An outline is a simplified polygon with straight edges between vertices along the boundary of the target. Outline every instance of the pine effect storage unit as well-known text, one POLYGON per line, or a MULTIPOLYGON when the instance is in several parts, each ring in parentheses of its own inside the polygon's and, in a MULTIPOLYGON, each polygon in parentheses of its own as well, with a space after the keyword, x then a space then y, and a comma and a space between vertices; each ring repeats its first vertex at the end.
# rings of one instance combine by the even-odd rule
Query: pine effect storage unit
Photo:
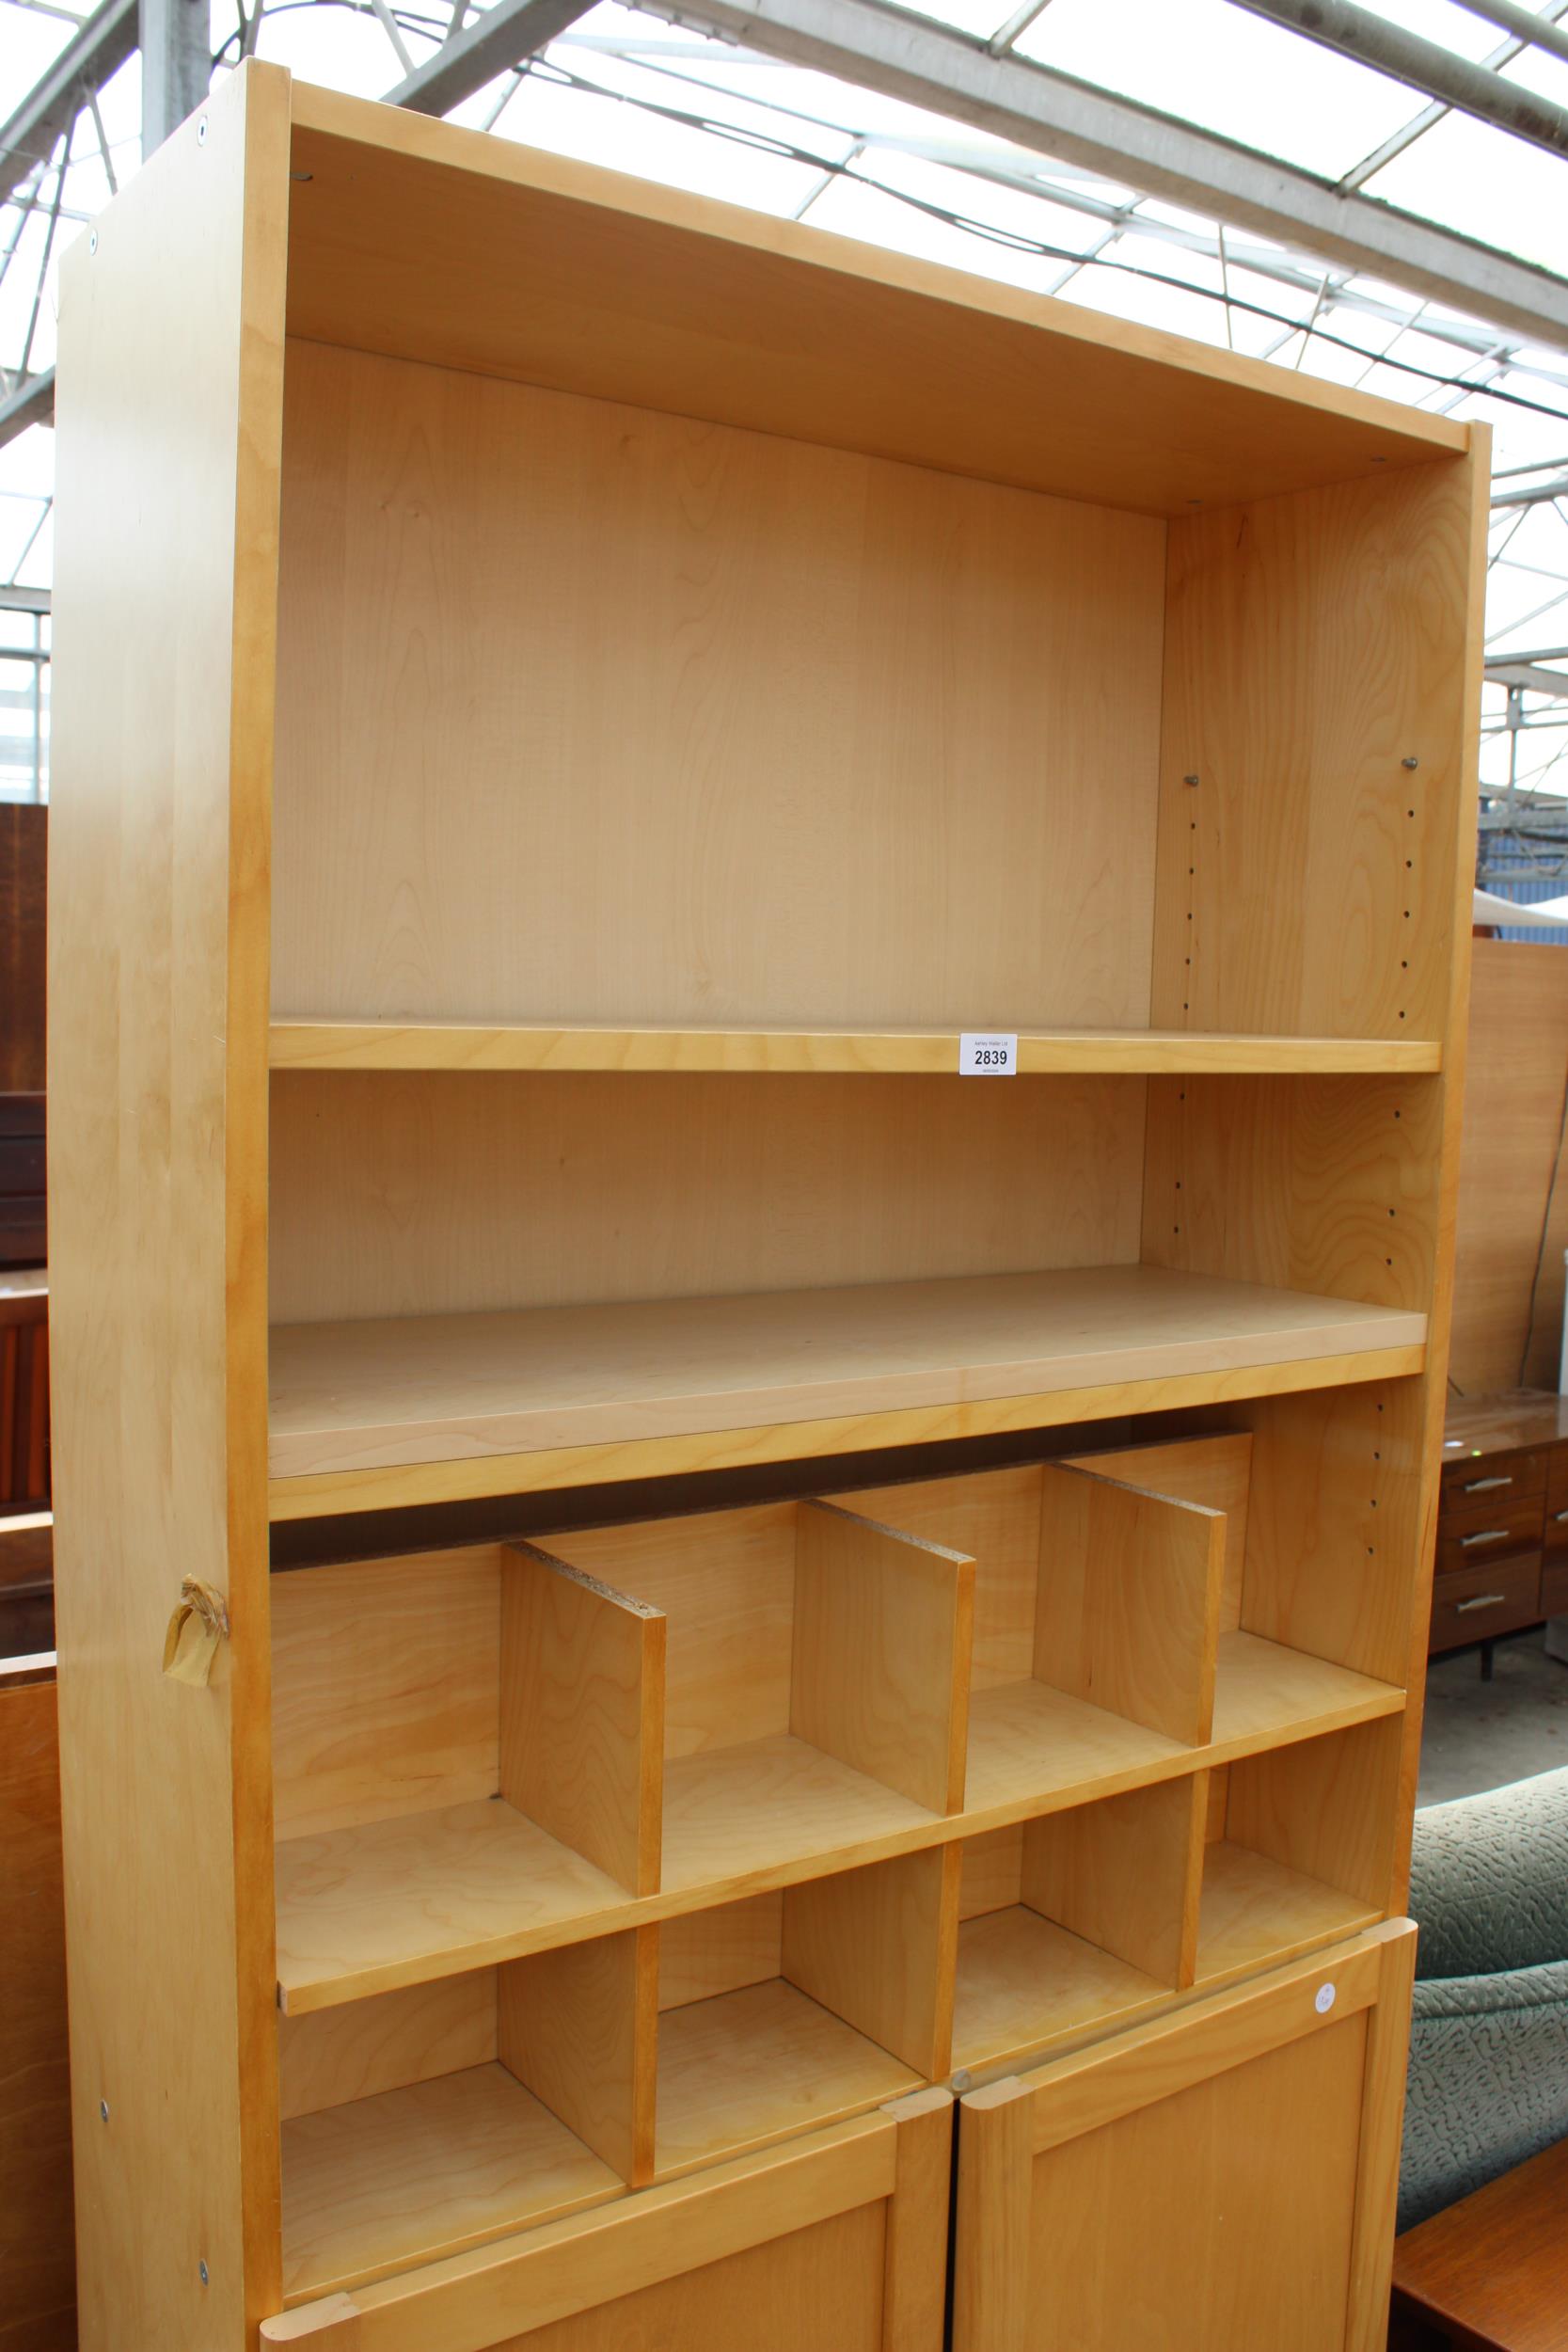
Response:
POLYGON ((953 2322, 958 2352, 1371 2351, 1386 2304, 1412 1936, 1401 1924, 1440 1434, 1467 954, 1485 435, 932 267, 306 87, 252 62, 158 154, 68 258, 61 297, 52 1053, 56 1550, 83 2345, 221 2352, 301 2340, 317 2352, 938 2352, 956 2132, 953 2322), (163 1673, 165 1629, 189 1577, 224 1618, 205 1686, 163 1673), (1016 1037, 1016 1075, 960 1075, 964 1039, 1016 1037))

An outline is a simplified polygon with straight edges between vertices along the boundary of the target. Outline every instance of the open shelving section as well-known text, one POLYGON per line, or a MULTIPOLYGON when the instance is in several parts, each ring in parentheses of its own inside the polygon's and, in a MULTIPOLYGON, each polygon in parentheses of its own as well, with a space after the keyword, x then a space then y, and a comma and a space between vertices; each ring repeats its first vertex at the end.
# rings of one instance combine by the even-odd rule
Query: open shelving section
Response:
MULTIPOLYGON (((741 2309, 936 2352, 943 2299, 895 2297, 886 2249, 944 2247, 942 2088, 1048 2059, 1091 2071, 1264 1973, 1338 1947, 1401 1902, 1412 1700, 1442 1405, 1472 839, 1484 450, 1475 428, 399 111, 295 86, 250 60, 169 140, 64 265, 59 398, 53 1309, 66 1843, 86 2346, 365 2340, 492 2346, 543 2327, 564 2352, 614 2334, 717 2352, 741 2309), (211 1585, 230 1627, 205 1689, 159 1669, 182 1575, 211 1585), (126 1988, 198 1983, 204 2028, 126 1988)), ((1392 2134, 1393 2074, 1370 2041, 1344 2074, 1312 2277, 1329 2278, 1370 2151, 1392 2134)), ((1136 2322, 1187 2352, 1182 2312, 1136 2322)))

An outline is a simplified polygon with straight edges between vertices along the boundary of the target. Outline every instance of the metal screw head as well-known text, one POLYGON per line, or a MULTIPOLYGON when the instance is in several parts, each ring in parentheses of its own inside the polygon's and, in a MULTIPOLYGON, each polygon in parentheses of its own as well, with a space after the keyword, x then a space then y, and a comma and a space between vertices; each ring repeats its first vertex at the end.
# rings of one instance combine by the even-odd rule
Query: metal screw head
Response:
POLYGON ((1418 769, 1419 764, 1418 758, 1414 755, 1406 755, 1402 762, 1402 767, 1408 771, 1414 771, 1418 769))
POLYGON ((96 229, 89 231, 89 253, 95 255, 98 249, 99 240, 96 229))
POLYGON ((198 144, 205 144, 208 136, 208 118, 204 115, 198 119, 198 144))
POLYGON ((205 2288, 209 2283, 209 2271, 207 2262, 203 2258, 198 2265, 198 2271, 200 2281, 205 2288))
POLYGON ((102 2121, 107 2122, 109 2119, 109 2107, 106 2100, 101 2098, 100 2105, 100 2113, 102 2121))

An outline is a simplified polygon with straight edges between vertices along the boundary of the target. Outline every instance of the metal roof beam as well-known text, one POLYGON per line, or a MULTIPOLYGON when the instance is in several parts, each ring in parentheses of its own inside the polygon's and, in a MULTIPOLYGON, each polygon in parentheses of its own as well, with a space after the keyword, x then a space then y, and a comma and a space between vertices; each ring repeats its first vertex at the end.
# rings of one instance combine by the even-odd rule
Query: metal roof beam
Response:
POLYGON ((100 88, 138 47, 138 0, 105 0, 85 23, 0 129, 0 202, 11 196, 36 164, 48 159, 83 103, 84 90, 100 88))
POLYGON ((674 23, 706 26, 752 49, 872 88, 1196 212, 1249 229, 1283 245, 1375 274, 1541 344, 1568 350, 1568 282, 1545 271, 1252 150, 1016 56, 997 56, 978 39, 876 0, 685 0, 656 10, 674 23))
POLYGON ((52 424, 54 421, 55 368, 51 366, 19 383, 0 403, 0 447, 4 447, 34 423, 52 424))
POLYGON ((1484 675, 1488 682, 1547 695, 1559 700, 1568 699, 1568 672, 1559 672, 1524 661, 1490 660, 1485 665, 1484 675))
POLYGON ((464 32, 446 40, 386 95, 388 103, 431 116, 443 116, 506 71, 540 50, 586 12, 594 0, 498 0, 464 32))
POLYGON ((1524 507, 1544 502, 1568 494, 1568 473, 1531 487, 1500 493, 1493 496, 1491 504, 1492 510, 1524 507))
POLYGON ((1568 110, 1544 96, 1347 0, 1230 0, 1233 4, 1509 134, 1560 156, 1568 156, 1568 110))
POLYGON ((1515 0, 1458 0, 1458 4, 1473 14, 1509 33, 1524 46, 1532 46, 1568 61, 1568 34, 1515 0))

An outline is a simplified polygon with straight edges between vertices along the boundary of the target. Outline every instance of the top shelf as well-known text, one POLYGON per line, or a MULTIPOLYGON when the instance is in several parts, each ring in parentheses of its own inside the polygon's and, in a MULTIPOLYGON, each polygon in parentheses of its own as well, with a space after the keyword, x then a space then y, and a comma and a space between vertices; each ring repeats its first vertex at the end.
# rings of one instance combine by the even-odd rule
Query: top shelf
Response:
MULTIPOLYGON (((941 1029, 800 1030, 718 1027, 709 1029, 575 1025, 356 1023, 288 1019, 272 1024, 269 1058, 274 1071, 654 1072, 757 1073, 957 1074, 960 1034, 941 1029)), ((1060 1029, 1018 1034, 1019 1074, 1303 1074, 1435 1073, 1441 1068, 1441 1044, 1426 1038, 1354 1039, 1140 1029, 1060 1029)))

